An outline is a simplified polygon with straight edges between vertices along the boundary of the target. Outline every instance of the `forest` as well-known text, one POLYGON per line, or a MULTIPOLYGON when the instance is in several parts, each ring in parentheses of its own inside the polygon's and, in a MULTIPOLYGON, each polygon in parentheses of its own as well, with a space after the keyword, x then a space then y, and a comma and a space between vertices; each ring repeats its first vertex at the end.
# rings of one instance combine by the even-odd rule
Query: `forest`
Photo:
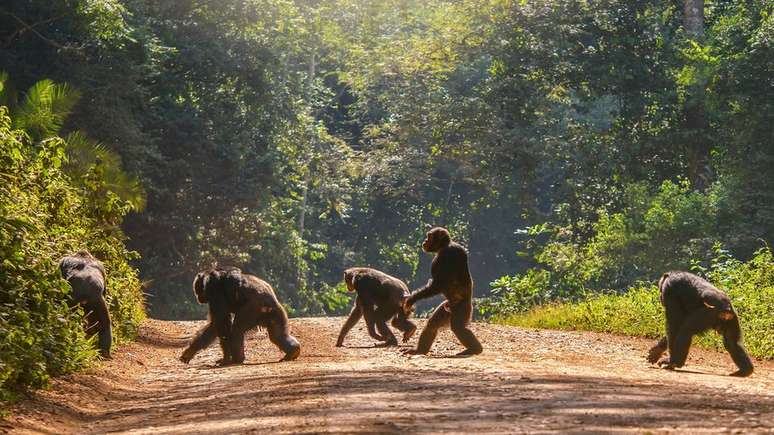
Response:
POLYGON ((445 226, 469 251, 478 318, 512 324, 657 336, 663 324, 654 282, 666 270, 693 270, 730 291, 742 318, 749 350, 755 357, 774 358, 774 260, 769 246, 774 235, 774 3, 767 0, 12 0, 0 3, 0 295, 0 401, 10 398, 17 386, 43 385, 48 376, 72 370, 94 357, 65 301, 67 287, 54 266, 62 255, 85 247, 106 263, 111 309, 119 342, 131 340, 145 314, 155 319, 201 319, 206 311, 190 293, 195 273, 214 263, 237 266, 270 282, 291 316, 343 315, 351 300, 341 279, 344 268, 369 265, 404 279, 413 290, 426 282, 431 258, 420 251, 428 226, 445 226))

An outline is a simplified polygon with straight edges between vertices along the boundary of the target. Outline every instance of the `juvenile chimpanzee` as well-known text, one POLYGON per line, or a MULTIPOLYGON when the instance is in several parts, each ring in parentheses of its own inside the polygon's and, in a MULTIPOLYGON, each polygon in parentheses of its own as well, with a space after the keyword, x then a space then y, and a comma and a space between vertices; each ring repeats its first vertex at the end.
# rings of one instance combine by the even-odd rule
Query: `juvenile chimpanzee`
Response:
POLYGON ((385 342, 385 346, 395 346, 399 343, 393 333, 387 325, 387 321, 392 320, 391 325, 403 332, 403 343, 407 342, 417 329, 415 324, 408 320, 408 313, 403 310, 403 302, 409 295, 408 287, 399 279, 377 270, 370 268, 359 267, 345 270, 344 275, 344 280, 349 291, 356 291, 357 295, 353 308, 347 320, 341 330, 336 345, 338 347, 342 346, 346 335, 363 316, 370 336, 377 340, 385 342))
POLYGON ((425 252, 435 253, 431 268, 431 278, 425 286, 412 293, 405 303, 405 310, 410 309, 417 301, 443 293, 447 300, 437 307, 428 321, 420 336, 417 348, 407 353, 414 354, 426 354, 430 349, 439 329, 450 326, 456 336, 466 349, 457 355, 463 356, 480 354, 483 350, 482 346, 468 326, 472 318, 472 300, 473 282, 469 271, 467 250, 451 240, 449 232, 445 228, 435 227, 428 232, 422 247, 425 252))
POLYGON ((218 337, 224 358, 217 362, 222 365, 242 363, 245 359, 244 348, 244 336, 247 331, 257 326, 267 329, 270 341, 281 349, 285 354, 281 361, 295 360, 300 355, 300 343, 289 333, 288 318, 284 309, 277 299, 271 285, 252 275, 246 274, 237 268, 214 268, 198 273, 193 283, 193 289, 198 303, 209 305, 209 322, 196 335, 180 357, 181 361, 187 363, 201 350, 207 347, 218 337))
POLYGON ((753 372, 753 364, 742 343, 742 337, 738 317, 727 295, 699 276, 686 272, 667 272, 660 278, 659 285, 661 302, 665 309, 666 321, 666 336, 649 350, 648 361, 668 369, 684 366, 693 336, 713 328, 723 335, 723 343, 739 370, 730 375, 735 376, 750 376, 753 372), (670 357, 658 360, 668 348, 670 357))
POLYGON ((107 303, 105 299, 106 285, 106 277, 105 270, 101 262, 91 255, 88 251, 82 250, 72 255, 64 257, 59 264, 62 277, 71 285, 73 301, 83 307, 85 315, 85 330, 88 338, 98 332, 98 344, 101 356, 107 359, 111 358, 110 354, 112 342, 111 322, 107 303))

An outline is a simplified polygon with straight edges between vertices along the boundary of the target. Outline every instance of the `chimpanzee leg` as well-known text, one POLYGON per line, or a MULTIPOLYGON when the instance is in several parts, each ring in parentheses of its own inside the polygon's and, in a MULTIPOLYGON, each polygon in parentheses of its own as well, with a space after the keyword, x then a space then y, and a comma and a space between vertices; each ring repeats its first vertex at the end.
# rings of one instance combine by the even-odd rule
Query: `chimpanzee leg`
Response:
POLYGON ((361 308, 365 319, 368 332, 370 336, 376 340, 381 341, 388 341, 387 337, 383 337, 380 333, 377 333, 377 328, 376 326, 379 320, 376 314, 373 303, 367 300, 363 301, 361 299, 361 308))
POLYGON ((442 302, 435 310, 429 319, 425 327, 420 335, 418 344, 416 350, 412 353, 423 354, 428 353, 436 337, 439 330, 449 326, 451 321, 451 313, 446 310, 446 302, 442 302))
POLYGON ((284 311, 271 313, 273 316, 266 326, 270 341, 281 349, 286 354, 280 361, 291 361, 297 359, 300 354, 300 345, 296 338, 290 335, 287 316, 284 311))
POLYGON ((475 355, 480 354, 483 350, 482 345, 469 328, 469 324, 472 318, 472 303, 469 299, 458 303, 451 307, 451 328, 458 339, 467 349, 457 355, 475 355))
POLYGON ((102 358, 111 359, 112 334, 110 317, 107 304, 104 297, 100 296, 85 304, 85 309, 87 312, 87 320, 88 324, 87 335, 90 336, 98 332, 98 344, 102 358))
POLYGON ((647 361, 651 363, 656 363, 661 357, 668 347, 668 341, 667 336, 662 337, 654 346, 650 348, 648 356, 647 361))
POLYGON ((735 315, 733 319, 724 322, 723 329, 723 340, 724 346, 731 356, 736 366, 740 369, 730 375, 734 376, 745 377, 753 374, 753 364, 746 350, 742 344, 741 335, 741 330, 739 324, 738 317, 735 315))
POLYGON ((398 314, 392 319, 391 325, 404 333, 402 339, 403 343, 407 343, 412 336, 413 336, 417 329, 416 325, 408 319, 408 317, 405 312, 401 309, 399 309, 398 314))
POLYGON ((387 321, 394 316, 396 312, 396 308, 385 305, 384 306, 377 308, 374 313, 375 319, 375 323, 380 335, 384 338, 385 341, 384 346, 397 346, 398 343, 396 337, 387 325, 387 321))
POLYGON ((360 299, 356 298, 352 309, 348 318, 342 327, 340 332, 336 343, 336 347, 341 347, 347 334, 361 318, 363 315, 362 309, 360 305, 360 299))
POLYGON ((674 339, 669 341, 669 362, 666 364, 668 368, 675 367, 682 367, 685 363, 693 336, 713 327, 717 322, 717 314, 714 309, 706 308, 699 308, 689 314, 681 326, 674 339))

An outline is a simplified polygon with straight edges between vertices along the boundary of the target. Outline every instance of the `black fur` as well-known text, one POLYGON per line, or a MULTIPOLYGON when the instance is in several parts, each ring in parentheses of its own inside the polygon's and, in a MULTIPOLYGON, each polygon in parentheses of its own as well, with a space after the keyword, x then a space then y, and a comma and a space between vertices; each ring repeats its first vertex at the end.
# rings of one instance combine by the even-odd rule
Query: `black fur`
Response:
POLYGON ((63 278, 68 281, 72 289, 72 300, 83 307, 85 315, 85 330, 88 337, 98 334, 98 344, 102 358, 111 358, 112 335, 111 322, 107 303, 105 299, 106 289, 106 276, 104 266, 87 251, 80 251, 72 255, 64 257, 60 262, 60 271, 63 278))
POLYGON ((713 328, 723 335, 724 346, 739 369, 732 376, 748 376, 753 373, 753 364, 742 343, 742 335, 737 315, 727 295, 699 276, 686 272, 670 272, 663 275, 659 282, 661 301, 665 309, 666 321, 666 336, 649 350, 648 361, 669 369, 683 366, 687 358, 693 336, 713 328), (670 356, 659 361, 660 356, 668 349, 670 356))
POLYGON ((406 306, 410 307, 418 301, 441 293, 446 297, 446 301, 439 305, 432 314, 420 336, 417 348, 409 353, 420 354, 426 354, 430 349, 437 335, 439 329, 450 326, 457 338, 467 348, 459 355, 474 355, 483 352, 483 347, 468 326, 472 318, 472 305, 473 281, 469 271, 467 250, 451 239, 449 233, 446 229, 438 227, 430 230, 422 246, 424 251, 436 253, 431 268, 431 278, 426 285, 416 291, 407 299, 406 306))
POLYGON ((352 310, 339 335, 336 346, 342 346, 346 336, 353 326, 364 316, 369 335, 375 339, 383 342, 388 346, 398 345, 397 340, 393 333, 387 325, 387 321, 392 320, 391 325, 403 332, 403 343, 407 342, 416 330, 416 326, 408 318, 409 314, 403 310, 403 303, 409 295, 408 287, 400 280, 378 270, 360 267, 347 269, 344 273, 344 280, 349 290, 357 292, 357 296, 352 310))
POLYGON ((277 299, 271 286, 264 281, 252 275, 242 273, 239 268, 213 268, 197 274, 193 284, 193 290, 198 302, 209 305, 209 322, 196 335, 180 357, 181 361, 188 363, 198 352, 207 347, 218 337, 223 355, 220 364, 236 364, 244 362, 244 336, 247 331, 258 326, 265 328, 271 341, 285 353, 283 361, 295 360, 300 355, 300 344, 289 332, 287 313, 277 299))

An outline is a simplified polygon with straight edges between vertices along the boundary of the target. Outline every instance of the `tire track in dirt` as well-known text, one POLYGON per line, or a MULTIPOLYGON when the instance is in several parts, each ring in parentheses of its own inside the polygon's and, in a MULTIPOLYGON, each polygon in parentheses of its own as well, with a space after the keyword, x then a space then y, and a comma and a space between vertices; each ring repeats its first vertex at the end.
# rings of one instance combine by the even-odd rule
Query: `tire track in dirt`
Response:
POLYGON ((441 334, 430 356, 407 358, 393 348, 374 348, 362 325, 353 330, 343 349, 333 347, 342 318, 291 319, 292 330, 304 346, 300 360, 288 363, 274 363, 282 356, 261 331, 249 335, 247 365, 212 368, 220 349, 214 345, 185 366, 176 359, 199 322, 167 322, 150 320, 143 325, 139 341, 116 351, 115 359, 85 372, 54 380, 50 389, 38 392, 14 408, 12 416, 0 424, 0 430, 12 433, 106 433, 159 434, 198 433, 395 433, 480 432, 484 433, 605 432, 774 433, 774 363, 758 361, 754 377, 741 379, 724 376, 734 368, 726 354, 694 349, 684 373, 654 369, 643 360, 651 341, 602 334, 524 329, 476 323, 473 328, 487 348, 481 356, 463 359, 445 357, 462 350, 448 331, 441 334))

